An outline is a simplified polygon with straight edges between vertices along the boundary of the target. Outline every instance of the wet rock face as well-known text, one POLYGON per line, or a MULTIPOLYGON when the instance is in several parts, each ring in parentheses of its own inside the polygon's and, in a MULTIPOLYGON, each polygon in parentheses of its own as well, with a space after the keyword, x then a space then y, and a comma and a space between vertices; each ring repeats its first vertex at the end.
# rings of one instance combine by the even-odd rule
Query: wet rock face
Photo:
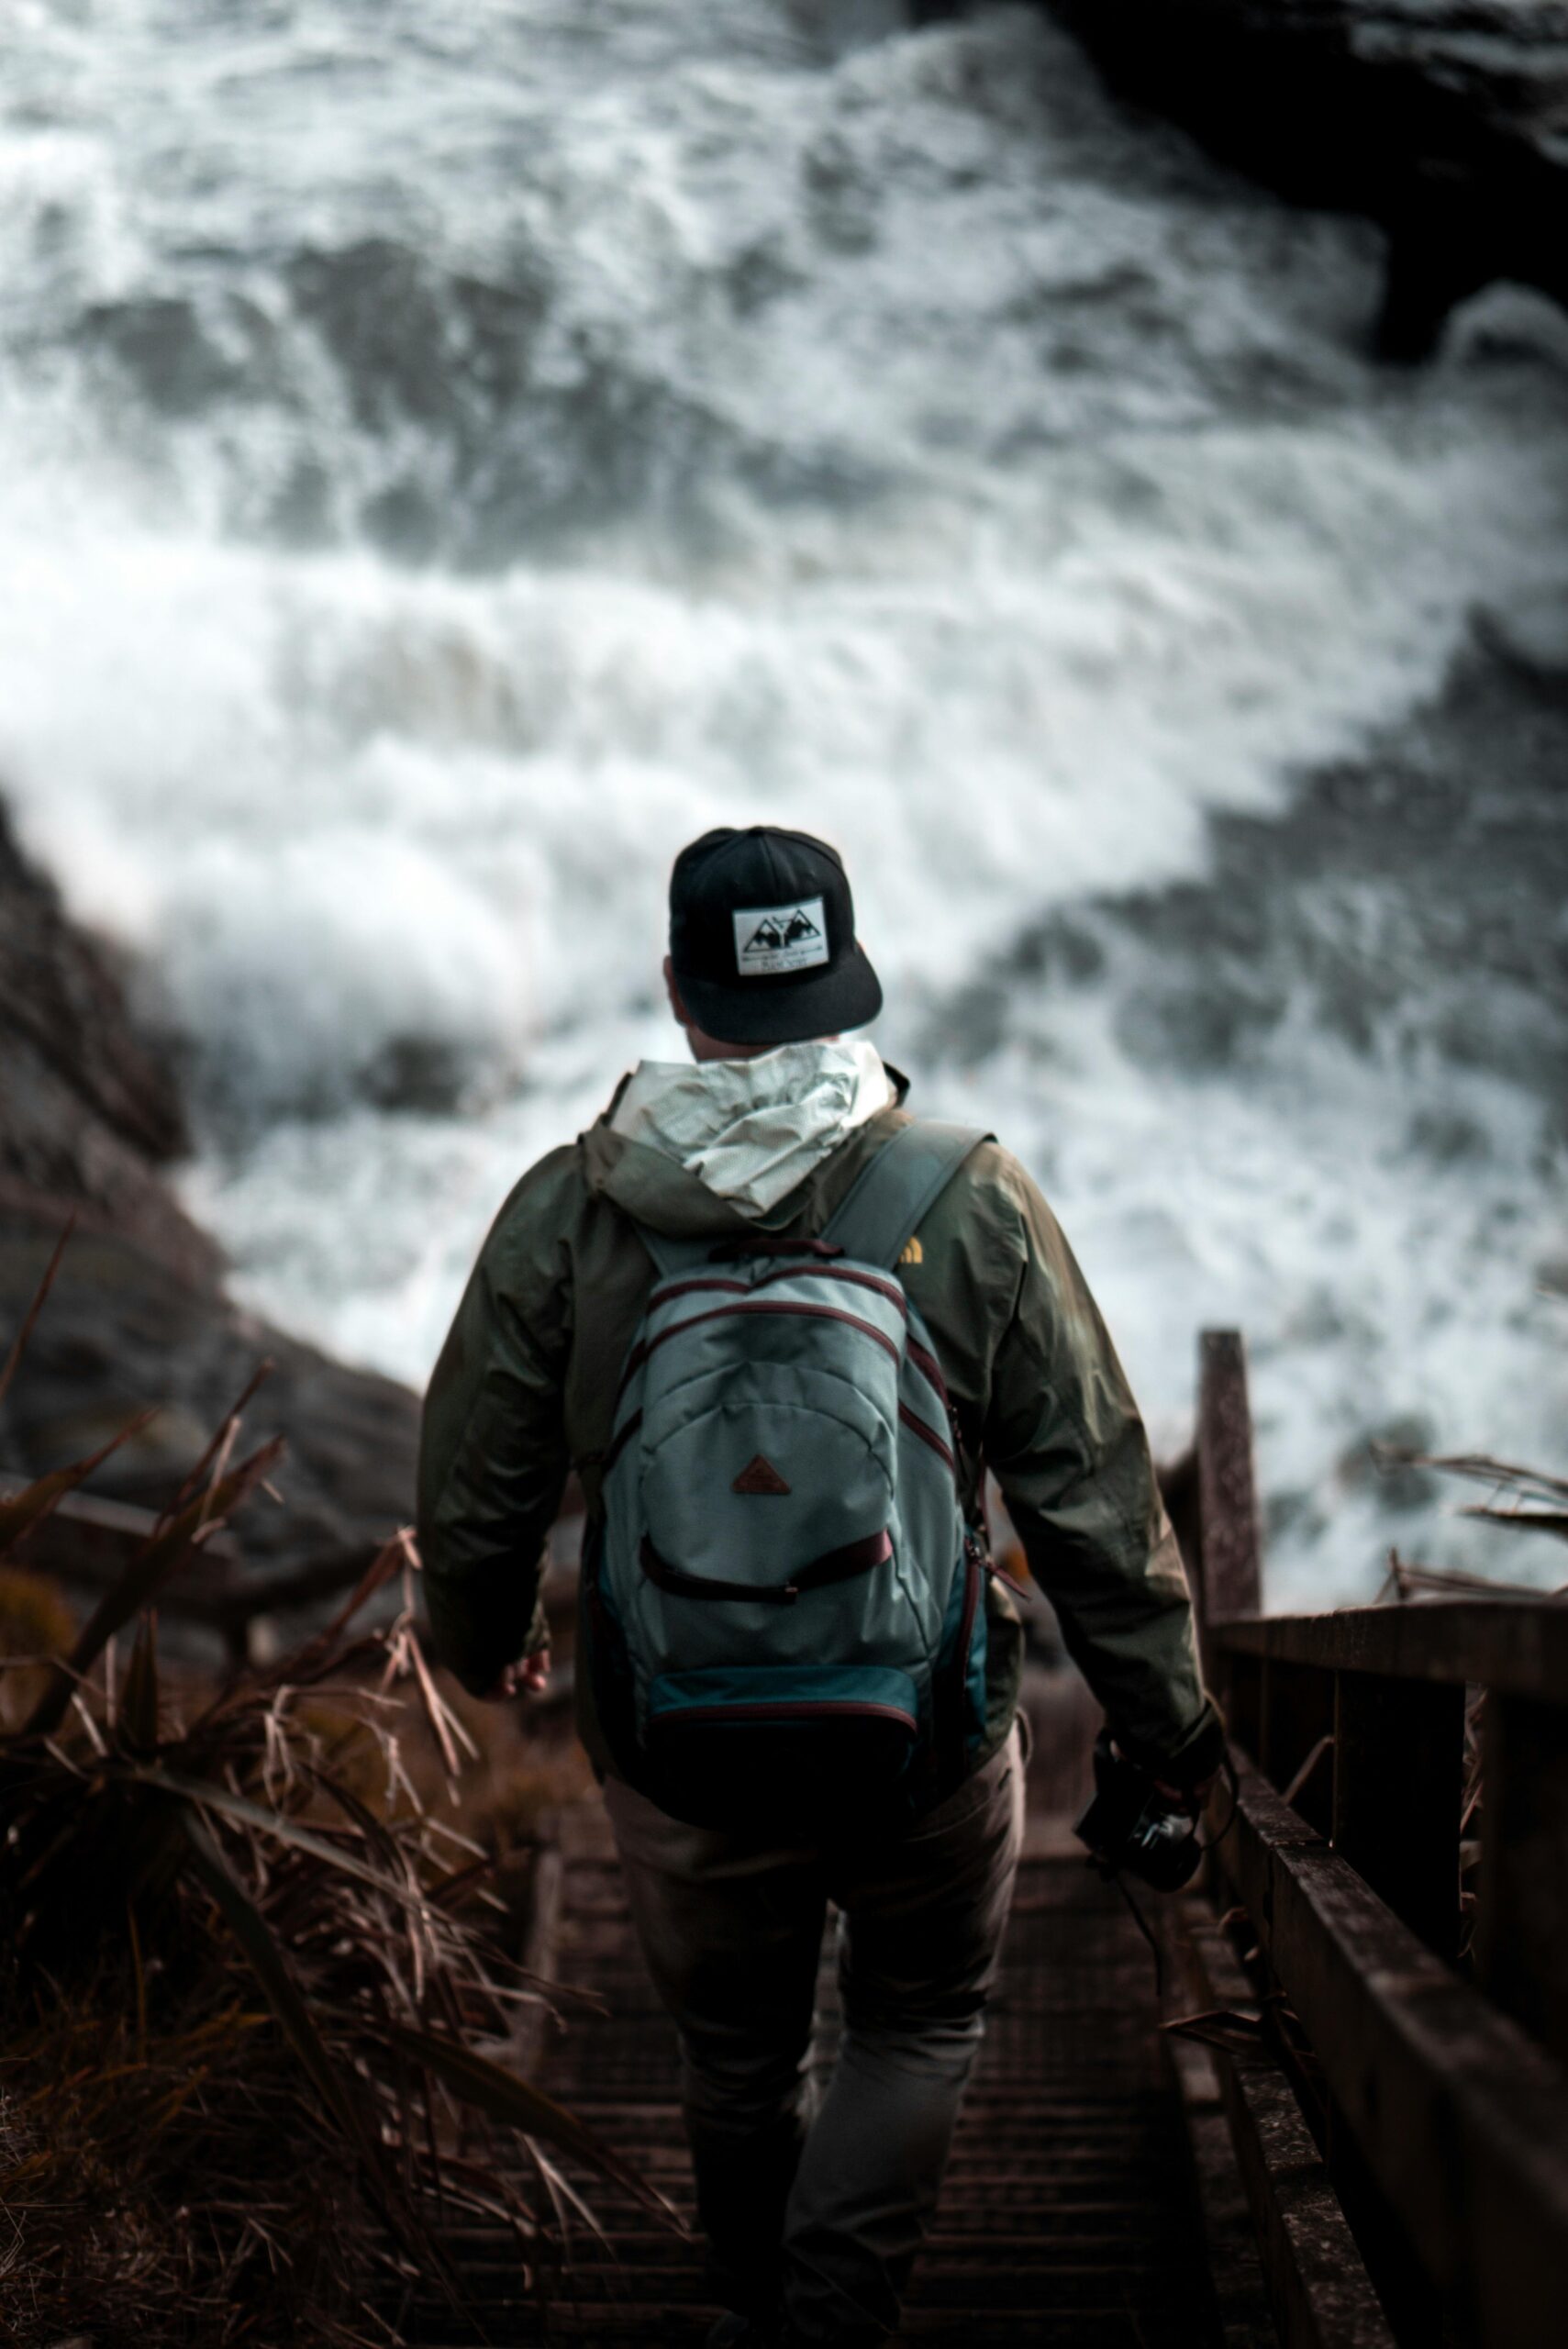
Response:
POLYGON ((156 1162, 172 1159, 188 1146, 183 1112, 174 1084, 145 1048, 128 1019, 122 992, 104 956, 69 925, 53 887, 23 856, 0 807, 0 1020, 30 1041, 37 1052, 123 1140, 156 1162))
POLYGON ((120 985, 106 957, 68 922, 52 885, 23 857, 0 807, 0 1202, 26 1215, 75 1210, 86 1220, 111 1227, 192 1276, 216 1277, 218 1253, 183 1215, 160 1178, 160 1170, 188 1146, 183 1113, 176 1085, 134 1028, 120 985))
MULTIPOLYGON (((216 1285, 184 1278, 165 1261, 109 1230, 78 1230, 0 1417, 0 1472, 32 1475, 98 1448, 144 1408, 158 1406, 158 1416, 92 1480, 92 1492, 148 1508, 163 1506, 262 1359, 275 1365, 245 1417, 242 1442, 246 1452, 281 1431, 289 1450, 275 1480, 284 1506, 257 1494, 235 1527, 243 1564, 264 1575, 339 1553, 364 1557, 411 1515, 417 1398, 391 1381, 347 1368, 232 1306, 216 1285)), ((57 1236, 47 1223, 0 1210, 0 1333, 7 1344, 57 1236)))
POLYGON ((287 1507, 253 1502, 241 1532, 243 1557, 261 1570, 372 1547, 411 1514, 417 1400, 390 1381, 345 1368, 238 1309, 223 1293, 220 1253, 179 1207, 164 1171, 188 1146, 183 1111, 174 1079, 137 1029, 108 957, 68 921, 53 886, 24 859, 0 808, 0 1353, 18 1327, 67 1214, 79 1219, 59 1279, 0 1417, 0 1471, 32 1475, 95 1450, 140 1409, 158 1405, 160 1415, 93 1480, 92 1491, 146 1506, 161 1506, 263 1357, 276 1365, 247 1419, 247 1440, 284 1432, 290 1451, 280 1482, 287 1507))
POLYGON ((1389 265, 1376 340, 1386 357, 1412 360, 1429 353, 1452 307, 1499 278, 1529 284, 1568 305, 1568 0, 1044 0, 1080 37, 1114 88, 1187 127, 1216 152, 1295 200, 1367 212, 1389 230, 1389 265))

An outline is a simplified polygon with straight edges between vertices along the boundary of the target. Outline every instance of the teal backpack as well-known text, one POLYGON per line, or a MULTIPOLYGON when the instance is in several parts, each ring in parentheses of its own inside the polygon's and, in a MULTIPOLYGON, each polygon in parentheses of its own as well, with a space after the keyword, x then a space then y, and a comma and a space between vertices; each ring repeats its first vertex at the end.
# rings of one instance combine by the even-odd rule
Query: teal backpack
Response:
POLYGON ((584 1573, 590 1663, 598 1709, 617 1770, 670 1814, 694 1823, 806 1834, 917 1814, 963 1779, 985 1731, 984 1542, 963 1521, 953 1416, 934 1350, 895 1271, 913 1231, 983 1135, 924 1122, 905 1127, 867 1165, 819 1238, 678 1241, 637 1227, 659 1274, 625 1364, 584 1573))

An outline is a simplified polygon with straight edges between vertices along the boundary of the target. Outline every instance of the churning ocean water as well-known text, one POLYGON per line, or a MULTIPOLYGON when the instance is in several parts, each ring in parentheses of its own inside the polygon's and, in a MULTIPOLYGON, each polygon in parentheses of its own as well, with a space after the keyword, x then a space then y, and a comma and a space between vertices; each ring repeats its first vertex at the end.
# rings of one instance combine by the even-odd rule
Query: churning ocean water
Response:
POLYGON ((1162 1444, 1183 1439, 1199 1325, 1239 1320, 1251 1342, 1275 1603, 1365 1592, 1390 1542, 1431 1559, 1481 1556, 1418 1479, 1381 1485, 1365 1464, 1377 1433, 1561 1462, 1568 1306, 1540 1285, 1562 1253, 1563 1004, 1474 941, 1500 919, 1563 935, 1539 852, 1551 779, 1497 772, 1482 740, 1457 796, 1435 701, 1476 625, 1568 591, 1568 328, 1525 302, 1504 337, 1460 321, 1430 368, 1394 374, 1365 355, 1381 249, 1364 224, 1286 210, 1107 98, 1073 43, 1038 10, 1004 6, 915 34, 890 0, 9 0, 0 32, 0 787, 77 911, 118 940, 185 1063, 203 1144, 187 1195, 233 1253, 239 1295, 344 1354, 422 1380, 487 1219, 520 1169, 590 1119, 636 1056, 677 1049, 657 986, 668 863, 711 824, 782 820, 841 844, 890 1007, 877 1038, 929 1107, 993 1124, 1039 1173, 1086 1264, 1162 1444), (1503 792, 1485 855, 1431 853, 1503 792), (1426 767, 1397 747, 1424 724, 1426 767))

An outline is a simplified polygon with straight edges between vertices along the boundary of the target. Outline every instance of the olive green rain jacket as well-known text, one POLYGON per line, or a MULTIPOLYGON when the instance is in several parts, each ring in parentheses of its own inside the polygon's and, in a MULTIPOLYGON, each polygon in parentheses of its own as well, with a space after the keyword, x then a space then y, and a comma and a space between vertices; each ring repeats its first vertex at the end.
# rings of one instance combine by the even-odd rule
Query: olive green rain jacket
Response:
MULTIPOLYGON (((546 1642, 539 1598, 542 1553, 570 1468, 578 1470, 592 1516, 620 1373, 655 1275, 630 1219, 679 1237, 818 1233, 871 1155, 908 1119, 896 1074, 897 1101, 851 1133, 766 1216, 743 1216, 671 1156, 610 1130, 617 1099, 585 1135, 543 1158, 513 1189, 488 1235, 436 1366, 424 1409, 417 1520, 428 1618, 437 1656, 475 1694, 494 1684, 505 1665, 546 1642)), ((1155 1483, 1145 1431, 1105 1327, 1063 1236, 1034 1184, 1007 1151, 987 1141, 971 1155, 923 1221, 898 1270, 934 1341, 962 1436, 972 1516, 981 1461, 999 1482, 1036 1582, 1052 1603, 1065 1642, 1127 1751, 1172 1779, 1215 1742, 1214 1714, 1201 1689, 1184 1571, 1155 1483)), ((1024 1637, 1013 1599, 990 1584, 988 1753, 1006 1736, 1018 1697, 1024 1637)), ((578 1728, 601 1774, 608 1761, 585 1672, 578 1674, 578 1728)))

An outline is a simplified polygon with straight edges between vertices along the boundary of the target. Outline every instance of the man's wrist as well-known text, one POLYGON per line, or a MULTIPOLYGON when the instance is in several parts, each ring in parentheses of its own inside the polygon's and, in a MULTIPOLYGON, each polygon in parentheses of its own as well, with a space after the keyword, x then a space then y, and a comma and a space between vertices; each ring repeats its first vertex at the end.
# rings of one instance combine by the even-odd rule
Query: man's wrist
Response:
POLYGON ((1132 1760, 1160 1782, 1183 1793, 1204 1787, 1223 1766, 1226 1755, 1226 1733, 1223 1720, 1212 1699, 1206 1697, 1204 1710, 1189 1731, 1172 1747, 1162 1749, 1126 1737, 1119 1730, 1115 1731, 1118 1745, 1132 1760))

